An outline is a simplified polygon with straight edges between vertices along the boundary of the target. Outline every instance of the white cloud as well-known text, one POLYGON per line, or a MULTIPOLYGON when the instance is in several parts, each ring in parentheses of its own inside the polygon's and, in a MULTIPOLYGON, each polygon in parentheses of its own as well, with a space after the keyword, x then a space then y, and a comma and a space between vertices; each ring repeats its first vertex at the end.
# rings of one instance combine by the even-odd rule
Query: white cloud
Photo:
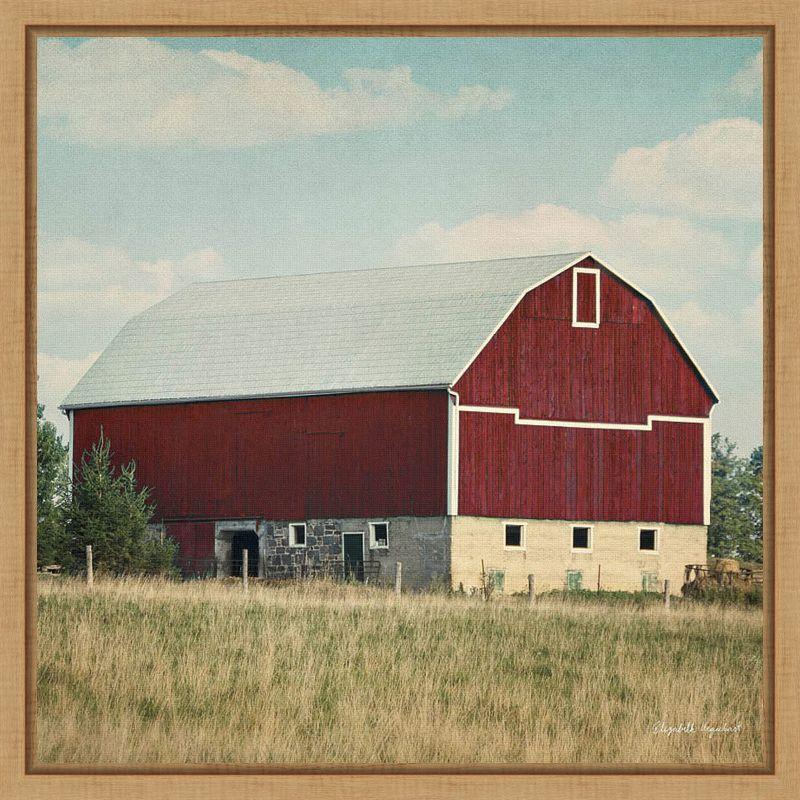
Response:
POLYGON ((196 251, 179 260, 163 259, 151 261, 133 259, 125 250, 114 247, 102 247, 81 239, 69 237, 58 241, 42 243, 38 257, 39 304, 84 303, 113 303, 121 313, 135 313, 162 299, 185 282, 211 280, 221 277, 223 269, 222 259, 219 253, 211 249, 196 251))
POLYGON ((93 352, 82 358, 66 359, 40 352, 37 356, 37 371, 38 375, 37 390, 37 401, 45 405, 45 417, 55 424, 59 431, 66 441, 68 434, 68 426, 65 416, 58 410, 58 406, 64 399, 72 388, 99 356, 100 352, 93 352))
POLYGON ((199 53, 171 48, 161 43, 137 37, 99 37, 72 48, 60 40, 40 40, 39 53, 38 110, 47 132, 94 143, 109 142, 138 145, 190 142, 209 147, 230 147, 254 145, 270 140, 347 131, 359 131, 406 125, 424 117, 457 119, 486 110, 499 111, 510 102, 510 94, 504 89, 493 90, 482 86, 461 86, 453 94, 435 91, 415 82, 408 66, 398 66, 388 69, 346 69, 341 85, 325 89, 308 75, 278 62, 265 62, 234 51, 205 50, 199 53))
POLYGON ((628 214, 617 220, 607 220, 558 205, 541 204, 515 215, 485 214, 448 228, 434 222, 421 226, 415 233, 401 238, 395 246, 392 259, 396 263, 427 263, 521 256, 534 254, 592 250, 644 290, 658 294, 683 293, 698 285, 705 277, 726 273, 737 260, 726 240, 717 233, 679 218, 642 214, 628 214))
POLYGON ((63 429, 63 419, 57 407, 77 381, 127 320, 192 281, 211 280, 224 276, 222 258, 216 251, 209 249, 195 251, 180 259, 136 260, 124 249, 100 246, 75 238, 41 242, 38 255, 38 340, 39 402, 45 402, 47 417, 63 429))
POLYGON ((601 195, 608 203, 710 216, 738 216, 758 218, 762 215, 762 128, 756 121, 743 118, 718 120, 701 126, 672 140, 666 140, 651 148, 634 147, 619 155, 602 187, 601 195))
POLYGON ((759 51, 756 55, 748 59, 744 67, 735 74, 725 88, 725 93, 731 96, 746 99, 752 98, 762 91, 763 85, 763 51, 759 51))
POLYGON ((75 238, 68 238, 58 241, 41 243, 38 256, 38 308, 40 349, 62 356, 74 358, 102 348, 129 318, 162 299, 189 282, 223 277, 223 263, 220 254, 210 249, 196 251, 181 259, 137 260, 121 248, 103 247, 75 238))

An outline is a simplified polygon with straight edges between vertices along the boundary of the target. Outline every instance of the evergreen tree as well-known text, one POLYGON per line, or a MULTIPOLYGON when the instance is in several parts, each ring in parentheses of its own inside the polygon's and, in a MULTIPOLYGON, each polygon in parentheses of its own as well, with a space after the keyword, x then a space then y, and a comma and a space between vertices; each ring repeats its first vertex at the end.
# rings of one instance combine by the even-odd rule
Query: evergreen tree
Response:
POLYGON ((138 489, 135 474, 135 462, 124 465, 117 471, 112 462, 111 443, 101 432, 100 439, 84 454, 74 482, 68 524, 71 551, 75 563, 83 564, 86 545, 92 544, 94 561, 98 570, 114 574, 157 573, 173 573, 176 545, 172 540, 162 541, 147 528, 155 507, 148 502, 149 488, 138 489))
POLYGON ((37 565, 41 567, 51 564, 60 564, 67 567, 68 557, 64 511, 68 493, 68 478, 67 449, 52 423, 43 419, 44 406, 37 403, 37 565))
POLYGON ((755 448, 749 458, 741 458, 736 454, 736 444, 718 434, 712 436, 712 478, 711 521, 708 534, 709 554, 713 557, 729 557, 758 562, 762 561, 763 520, 763 481, 762 474, 763 452, 761 447, 755 448))

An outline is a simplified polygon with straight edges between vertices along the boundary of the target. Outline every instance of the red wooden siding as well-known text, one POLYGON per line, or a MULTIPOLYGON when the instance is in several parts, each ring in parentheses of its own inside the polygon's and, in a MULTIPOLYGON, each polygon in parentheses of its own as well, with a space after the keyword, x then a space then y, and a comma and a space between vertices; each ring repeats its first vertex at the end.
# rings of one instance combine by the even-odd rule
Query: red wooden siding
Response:
POLYGON ((183 572, 187 574, 197 573, 202 574, 213 570, 215 527, 214 522, 174 522, 166 525, 166 535, 175 540, 179 545, 178 562, 183 572))
MULTIPOLYGON (((573 271, 569 269, 527 294, 455 386, 462 405, 519 408, 521 418, 602 423, 646 424, 649 415, 707 418, 714 400, 650 304, 613 275, 600 268, 600 328, 573 327, 573 271)), ((460 412, 459 514, 553 519, 632 520, 703 524, 703 424, 654 422, 652 431, 613 430, 516 425, 511 414, 460 412)), ((578 286, 579 318, 594 319, 594 285, 592 276, 578 286)), ((591 258, 579 266, 600 267, 591 258)))
MULTIPOLYGON (((607 271, 601 270, 600 328, 572 327, 572 270, 568 270, 527 294, 455 386, 463 405, 518 407, 523 418, 645 424, 648 415, 707 416, 714 402, 690 364, 648 303, 607 271)), ((599 266, 589 259, 581 266, 599 266)))
POLYGON ((430 516, 446 513, 447 397, 445 392, 410 391, 214 402, 200 402, 75 410, 74 426, 76 462, 103 430, 112 443, 116 463, 136 460, 139 483, 152 489, 159 519, 233 519, 237 518, 298 519, 333 517, 430 516))
POLYGON ((703 425, 655 421, 652 431, 613 430, 516 425, 511 415, 462 411, 460 421, 459 515, 542 519, 644 521, 703 524, 703 425))

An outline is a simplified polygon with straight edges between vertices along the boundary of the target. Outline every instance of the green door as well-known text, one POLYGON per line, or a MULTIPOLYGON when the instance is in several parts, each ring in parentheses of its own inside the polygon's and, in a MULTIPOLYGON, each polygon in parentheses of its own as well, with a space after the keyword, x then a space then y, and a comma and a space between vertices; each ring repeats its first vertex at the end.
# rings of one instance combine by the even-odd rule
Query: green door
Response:
POLYGON ((344 578, 363 581, 364 577, 364 534, 359 532, 357 533, 343 533, 344 578))
POLYGON ((570 591, 580 591, 582 587, 582 572, 577 570, 569 570, 567 573, 567 589, 570 591))

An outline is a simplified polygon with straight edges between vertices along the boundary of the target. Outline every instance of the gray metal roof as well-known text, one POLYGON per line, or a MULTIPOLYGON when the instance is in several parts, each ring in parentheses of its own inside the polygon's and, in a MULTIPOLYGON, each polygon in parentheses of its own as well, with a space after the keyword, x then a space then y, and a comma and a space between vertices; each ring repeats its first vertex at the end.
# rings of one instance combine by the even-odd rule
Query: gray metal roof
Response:
POLYGON ((283 276, 190 285, 129 321, 63 401, 64 408, 113 404, 348 391, 400 387, 450 385, 527 288, 560 271, 585 254, 575 253, 527 258, 283 276))
POLYGON ((584 252, 524 258, 272 277, 190 285, 129 321, 63 401, 62 408, 178 401, 305 394, 452 385, 526 291, 588 255, 584 252))

